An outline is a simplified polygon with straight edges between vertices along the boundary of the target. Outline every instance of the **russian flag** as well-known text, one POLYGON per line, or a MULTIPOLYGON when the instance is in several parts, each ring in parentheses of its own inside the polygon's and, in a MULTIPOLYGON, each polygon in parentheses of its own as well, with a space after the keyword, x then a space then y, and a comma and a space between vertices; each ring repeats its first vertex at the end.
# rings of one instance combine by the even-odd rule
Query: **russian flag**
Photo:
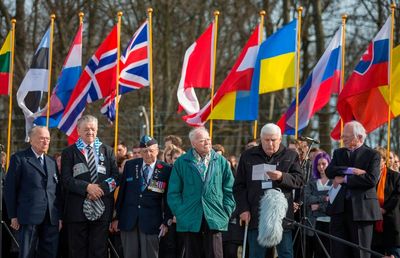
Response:
MULTIPOLYGON (((367 48, 353 72, 350 76, 345 85, 338 98, 337 109, 344 123, 356 120, 364 126, 367 132, 370 132, 386 122, 388 118, 388 102, 387 104, 388 95, 379 91, 388 85, 390 39, 391 25, 391 19, 390 15, 384 25, 367 48)), ((331 137, 337 140, 340 138, 340 120, 331 133, 331 137)))
MULTIPOLYGON (((308 77, 299 94, 298 130, 300 131, 308 125, 310 119, 314 114, 325 106, 328 102, 332 93, 338 93, 340 84, 341 72, 342 31, 341 27, 336 33, 322 56, 308 77)), ((281 129, 284 134, 291 135, 295 135, 295 119, 296 99, 294 99, 285 114, 280 119, 277 124, 281 129)))
MULTIPOLYGON (((60 73, 55 87, 52 93, 50 100, 50 106, 49 127, 53 128, 57 127, 60 121, 65 108, 69 101, 72 92, 81 74, 82 68, 82 25, 80 25, 77 32, 75 37, 72 43, 67 56, 64 62, 62 69, 60 73)), ((39 117, 34 120, 34 124, 39 125, 46 126, 47 106, 46 107, 39 117)))

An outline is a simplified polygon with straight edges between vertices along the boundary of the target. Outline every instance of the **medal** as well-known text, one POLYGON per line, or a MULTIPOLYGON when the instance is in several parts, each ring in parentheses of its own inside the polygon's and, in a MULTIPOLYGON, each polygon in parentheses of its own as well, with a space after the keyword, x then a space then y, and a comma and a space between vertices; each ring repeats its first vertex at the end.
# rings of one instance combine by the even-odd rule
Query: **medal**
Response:
POLYGON ((104 162, 105 160, 103 153, 101 153, 99 159, 100 161, 104 162))

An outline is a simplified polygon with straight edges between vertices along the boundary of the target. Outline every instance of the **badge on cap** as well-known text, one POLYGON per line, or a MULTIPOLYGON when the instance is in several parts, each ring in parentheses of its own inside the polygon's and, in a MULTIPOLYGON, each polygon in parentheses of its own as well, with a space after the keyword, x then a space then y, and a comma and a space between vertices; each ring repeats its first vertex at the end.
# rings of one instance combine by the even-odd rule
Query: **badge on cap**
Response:
POLYGON ((157 144, 157 141, 153 138, 147 135, 145 135, 141 138, 140 143, 140 147, 142 148, 146 148, 152 145, 157 144))

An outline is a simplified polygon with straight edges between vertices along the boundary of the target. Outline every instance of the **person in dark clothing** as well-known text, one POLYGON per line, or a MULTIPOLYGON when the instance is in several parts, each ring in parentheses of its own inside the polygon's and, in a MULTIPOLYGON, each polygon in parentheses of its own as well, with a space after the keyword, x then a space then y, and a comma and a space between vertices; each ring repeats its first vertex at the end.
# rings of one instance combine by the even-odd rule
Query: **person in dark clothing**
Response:
MULTIPOLYGON (((284 194, 289 204, 286 216, 292 220, 294 216, 293 207, 293 195, 292 193, 294 189, 298 189, 304 184, 304 180, 299 161, 299 156, 294 150, 288 149, 281 144, 282 139, 281 130, 277 125, 271 123, 265 125, 261 131, 261 145, 247 150, 242 154, 239 162, 237 174, 234 185, 234 194, 237 205, 237 209, 240 215, 240 221, 249 225, 248 242, 249 240, 249 258, 264 257, 267 250, 265 247, 259 245, 257 241, 260 203, 260 199, 268 189, 275 188, 280 188, 284 194), (257 166, 264 166, 265 172, 259 178, 257 166), (268 175, 269 180, 265 180, 265 175, 268 175)), ((291 226, 284 222, 284 229, 282 241, 277 246, 278 254, 280 258, 293 257, 292 239, 291 226)))

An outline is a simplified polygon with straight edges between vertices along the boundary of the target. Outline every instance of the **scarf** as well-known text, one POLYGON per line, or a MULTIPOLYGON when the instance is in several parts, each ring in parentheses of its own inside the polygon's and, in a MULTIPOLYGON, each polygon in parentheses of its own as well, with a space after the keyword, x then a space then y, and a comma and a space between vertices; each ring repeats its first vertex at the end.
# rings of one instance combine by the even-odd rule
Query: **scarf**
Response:
MULTIPOLYGON (((378 182, 377 189, 377 197, 381 208, 383 207, 384 203, 384 197, 385 187, 387 172, 387 168, 388 167, 384 166, 381 171, 380 181, 378 182)), ((383 231, 383 220, 377 220, 375 224, 375 231, 382 233, 383 231)))
MULTIPOLYGON (((86 145, 82 139, 80 138, 79 138, 76 143, 75 143, 78 149, 81 153, 85 153, 86 152, 85 145, 86 145)), ((94 150, 98 158, 100 155, 100 147, 102 144, 98 137, 96 137, 94 143, 94 150)))

